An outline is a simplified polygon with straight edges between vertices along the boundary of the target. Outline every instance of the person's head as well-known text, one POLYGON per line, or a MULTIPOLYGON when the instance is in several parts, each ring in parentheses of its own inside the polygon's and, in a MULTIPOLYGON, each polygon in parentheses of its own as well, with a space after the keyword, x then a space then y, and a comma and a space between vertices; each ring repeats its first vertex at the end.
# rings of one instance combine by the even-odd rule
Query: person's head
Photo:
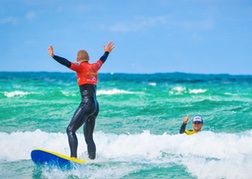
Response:
POLYGON ((83 50, 79 50, 81 51, 78 51, 76 61, 79 63, 86 61, 90 61, 88 60, 90 59, 88 54, 87 51, 83 50))
POLYGON ((193 127, 193 130, 197 132, 201 131, 201 129, 203 125, 203 119, 199 116, 195 116, 193 119, 192 123, 193 127))

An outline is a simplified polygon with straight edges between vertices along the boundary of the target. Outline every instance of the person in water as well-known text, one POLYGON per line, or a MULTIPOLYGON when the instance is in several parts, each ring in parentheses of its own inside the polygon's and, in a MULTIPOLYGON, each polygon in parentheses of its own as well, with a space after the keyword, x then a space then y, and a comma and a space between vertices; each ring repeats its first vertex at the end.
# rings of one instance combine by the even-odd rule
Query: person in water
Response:
POLYGON ((192 123, 193 129, 191 130, 186 130, 186 126, 189 119, 189 115, 186 115, 184 118, 184 120, 180 128, 180 134, 185 133, 188 135, 191 135, 201 131, 203 124, 203 119, 199 116, 195 116, 193 119, 192 123))
POLYGON ((109 53, 114 49, 114 43, 109 41, 108 45, 104 45, 104 53, 99 60, 94 63, 89 63, 90 58, 88 54, 85 50, 80 50, 77 54, 76 63, 71 62, 66 59, 61 57, 54 54, 53 46, 48 47, 48 52, 51 57, 59 63, 63 65, 76 72, 78 84, 81 96, 81 101, 70 122, 66 130, 68 137, 69 144, 71 153, 71 157, 77 158, 77 154, 78 140, 76 135, 76 131, 84 124, 83 128, 84 132, 85 141, 87 146, 88 155, 90 159, 95 159, 96 155, 96 146, 93 139, 93 133, 95 125, 95 121, 97 116, 99 112, 99 106, 98 102, 96 98, 96 89, 98 78, 98 71, 104 63, 108 57, 109 53))

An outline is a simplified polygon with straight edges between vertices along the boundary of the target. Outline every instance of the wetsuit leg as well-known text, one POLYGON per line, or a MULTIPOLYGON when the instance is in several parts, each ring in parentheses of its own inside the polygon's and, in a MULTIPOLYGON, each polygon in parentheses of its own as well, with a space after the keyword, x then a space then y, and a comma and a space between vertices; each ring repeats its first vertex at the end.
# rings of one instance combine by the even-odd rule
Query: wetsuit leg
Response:
POLYGON ((77 159, 77 154, 78 140, 76 135, 76 131, 85 123, 85 119, 86 120, 88 115, 86 114, 88 113, 87 109, 89 109, 85 103, 81 102, 78 108, 75 112, 73 116, 71 121, 66 130, 68 137, 69 144, 71 153, 71 157, 76 157, 77 159))
POLYGON ((84 135, 87 146, 87 148, 88 154, 90 159, 95 159, 96 155, 96 146, 93 139, 93 135, 95 124, 96 117, 98 116, 99 110, 99 105, 97 101, 95 101, 96 105, 96 110, 93 114, 89 116, 85 123, 84 128, 84 135))

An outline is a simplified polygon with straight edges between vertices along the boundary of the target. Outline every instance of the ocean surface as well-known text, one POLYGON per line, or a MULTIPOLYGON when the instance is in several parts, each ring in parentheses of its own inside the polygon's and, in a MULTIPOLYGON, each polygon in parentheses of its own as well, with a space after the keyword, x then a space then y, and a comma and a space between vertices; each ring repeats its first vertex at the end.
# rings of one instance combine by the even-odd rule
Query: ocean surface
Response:
POLYGON ((78 153, 79 158, 87 160, 88 164, 74 169, 65 171, 55 168, 40 168, 35 166, 30 157, 31 149, 36 148, 42 148, 58 152, 66 155, 70 154, 66 132, 66 128, 72 116, 80 101, 80 96, 75 73, 19 72, 0 72, 0 178, 51 179, 59 178, 76 179, 82 178, 141 179, 145 178, 149 179, 168 179, 172 178, 179 179, 251 179, 252 173, 252 75, 229 75, 225 74, 215 75, 176 73, 136 74, 100 74, 97 90, 97 96, 100 106, 100 112, 96 122, 94 137, 97 148, 97 158, 93 161, 88 159, 82 128, 78 130, 78 138, 79 142, 78 153), (190 136, 178 133, 185 114, 191 117, 186 129, 191 129, 191 120, 196 115, 200 115, 204 120, 203 132, 190 136))

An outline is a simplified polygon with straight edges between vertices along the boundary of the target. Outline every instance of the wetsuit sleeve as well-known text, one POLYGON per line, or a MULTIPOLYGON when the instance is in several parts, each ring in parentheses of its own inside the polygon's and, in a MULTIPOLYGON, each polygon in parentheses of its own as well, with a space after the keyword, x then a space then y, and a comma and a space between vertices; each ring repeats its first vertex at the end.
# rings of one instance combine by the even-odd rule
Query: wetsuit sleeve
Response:
POLYGON ((99 59, 104 63, 105 62, 109 54, 109 52, 105 52, 101 58, 99 59))
POLYGON ((180 132, 180 134, 185 133, 185 131, 187 123, 182 123, 181 127, 180 128, 179 134, 180 132))
POLYGON ((55 60, 59 63, 69 68, 70 68, 71 64, 71 62, 64 58, 60 57, 56 55, 54 55, 53 58, 55 60))

